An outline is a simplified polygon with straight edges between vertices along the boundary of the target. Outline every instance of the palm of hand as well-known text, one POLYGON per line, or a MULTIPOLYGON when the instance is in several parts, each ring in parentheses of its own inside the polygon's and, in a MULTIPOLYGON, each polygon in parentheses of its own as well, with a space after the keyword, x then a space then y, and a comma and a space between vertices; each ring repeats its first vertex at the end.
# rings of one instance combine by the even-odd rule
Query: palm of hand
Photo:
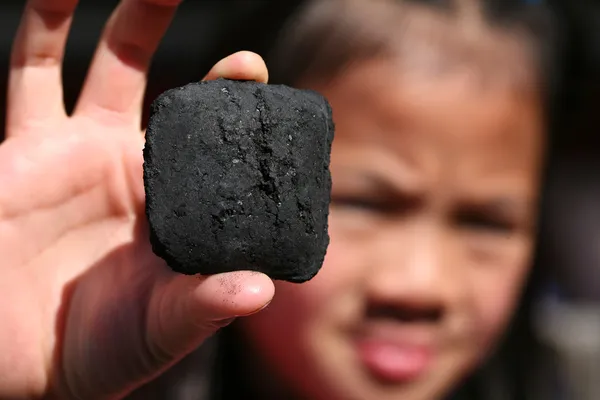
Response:
MULTIPOLYGON (((3 308, 1 312, 13 314, 1 319, 9 326, 21 327, 9 333, 15 345, 8 348, 15 352, 7 357, 26 370, 37 372, 33 385, 37 393, 53 376, 45 376, 48 370, 59 370, 55 364, 63 357, 54 352, 66 337, 67 347, 63 349, 65 357, 72 354, 74 359, 63 364, 69 367, 64 373, 93 369, 87 362, 103 357, 115 361, 119 353, 110 339, 118 336, 120 344, 134 348, 145 330, 146 310, 128 306, 139 296, 149 296, 161 275, 166 276, 163 263, 152 255, 143 221, 143 186, 141 175, 143 141, 140 133, 117 127, 99 127, 97 123, 81 118, 64 120, 41 131, 11 139, 2 147, 2 175, 11 180, 5 194, 22 200, 12 209, 3 209, 2 226, 9 241, 3 241, 4 274, 8 274, 3 292, 13 299, 11 308, 3 308), (97 309, 104 310, 102 315, 88 312, 97 309), (27 239, 26 246, 15 241, 27 239)), ((13 373, 21 374, 18 367, 13 373)))
MULTIPOLYGON (((2 264, 0 268, 0 320, 7 329, 0 329, 0 398, 54 396, 92 399, 120 395, 160 372, 199 344, 220 326, 220 321, 247 314, 263 307, 273 295, 272 283, 263 275, 248 273, 236 273, 199 279, 174 274, 152 253, 145 224, 142 167, 143 134, 138 127, 147 63, 174 9, 172 1, 125 2, 117 10, 108 25, 74 115, 68 118, 62 109, 60 83, 50 79, 59 75, 62 50, 60 37, 56 52, 36 60, 40 44, 31 39, 56 32, 31 32, 36 29, 57 30, 65 36, 74 7, 73 1, 53 1, 30 1, 15 46, 9 91, 8 140, 0 146, 0 250, 2 264), (136 45, 134 63, 126 63, 128 46, 121 46, 122 54, 111 49, 110 40, 119 40, 113 31, 124 32, 118 23, 138 14, 147 17, 121 40, 128 40, 145 33, 154 40, 136 45), (63 17, 65 27, 34 24, 30 21, 43 17, 52 18, 63 17), (235 285, 242 288, 232 295, 228 286, 235 285), (45 16, 51 3, 55 9, 45 16)), ((266 81, 266 69, 259 57, 246 53, 239 53, 215 65, 208 77, 222 76, 266 81)))

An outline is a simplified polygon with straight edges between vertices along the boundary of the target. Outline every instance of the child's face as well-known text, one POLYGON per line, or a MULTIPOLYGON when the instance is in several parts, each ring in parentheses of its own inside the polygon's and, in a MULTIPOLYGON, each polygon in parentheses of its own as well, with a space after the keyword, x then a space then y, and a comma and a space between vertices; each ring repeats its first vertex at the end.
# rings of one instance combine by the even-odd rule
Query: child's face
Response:
POLYGON ((538 184, 543 145, 543 128, 539 105, 532 93, 489 81, 484 87, 473 73, 432 74, 400 73, 396 63, 382 60, 356 64, 328 86, 315 87, 331 101, 336 127, 331 166, 333 182, 330 228, 331 241, 324 267, 314 280, 302 285, 279 283, 273 303, 264 311, 241 322, 251 341, 275 373, 310 399, 376 399, 429 400, 441 397, 486 355, 502 333, 512 313, 529 270, 534 234, 538 184))

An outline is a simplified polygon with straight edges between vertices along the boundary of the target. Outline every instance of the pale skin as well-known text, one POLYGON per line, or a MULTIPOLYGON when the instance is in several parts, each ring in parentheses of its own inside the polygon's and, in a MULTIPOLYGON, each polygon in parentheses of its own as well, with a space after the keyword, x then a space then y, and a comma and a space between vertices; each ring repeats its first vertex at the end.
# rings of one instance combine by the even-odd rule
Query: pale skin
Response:
MULTIPOLYGON (((13 47, 10 72, 7 115, 7 140, 0 145, 0 316, 0 398, 116 399, 155 376, 189 352, 233 318, 254 313, 267 305, 275 294, 272 281, 260 273, 238 272, 199 278, 174 274, 151 250, 145 223, 142 171, 143 132, 141 127, 142 102, 150 60, 178 5, 178 0, 123 0, 108 21, 74 112, 68 116, 64 109, 61 75, 64 48, 77 0, 29 0, 13 47)), ((264 61, 255 53, 239 52, 219 61, 204 79, 221 77, 267 82, 268 74, 264 61)))

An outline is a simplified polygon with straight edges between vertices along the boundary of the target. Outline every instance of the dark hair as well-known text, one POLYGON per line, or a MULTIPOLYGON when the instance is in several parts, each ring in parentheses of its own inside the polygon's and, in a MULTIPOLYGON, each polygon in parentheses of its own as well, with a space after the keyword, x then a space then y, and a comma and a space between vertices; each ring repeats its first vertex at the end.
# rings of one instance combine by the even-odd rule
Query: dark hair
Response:
MULTIPOLYGON (((272 82, 296 85, 305 80, 329 80, 350 63, 386 55, 388 48, 398 43, 398 35, 408 35, 406 28, 410 23, 413 11, 426 11, 448 23, 458 23, 465 6, 478 6, 477 15, 487 28, 505 34, 518 34, 519 42, 526 45, 532 62, 529 66, 544 107, 546 119, 548 149, 552 146, 562 88, 564 49, 563 30, 551 5, 528 4, 524 1, 510 0, 483 0, 479 1, 443 0, 384 0, 377 3, 398 6, 397 12, 381 13, 369 22, 369 6, 356 13, 352 5, 362 0, 314 0, 308 2, 297 16, 290 21, 267 60, 272 82)), ((476 372, 460 390, 458 398, 495 399, 521 399, 532 398, 531 372, 534 368, 532 361, 539 346, 532 331, 530 314, 542 270, 536 266, 532 272, 518 309, 509 328, 504 341, 489 363, 476 372)), ((447 41, 452 41, 451 35, 441 38, 447 41)), ((378 0, 367 0, 371 7, 378 0)))
MULTIPOLYGON (((465 14, 474 12, 486 26, 499 32, 519 35, 519 41, 531 49, 536 77, 544 94, 552 97, 558 86, 558 60, 560 56, 556 23, 548 7, 527 4, 521 1, 507 0, 374 0, 367 2, 360 0, 313 0, 307 2, 283 30, 274 48, 267 59, 273 83, 297 84, 306 77, 324 79, 333 77, 350 63, 383 55, 398 50, 406 41, 419 40, 439 41, 437 49, 446 52, 448 57, 460 58, 467 55, 460 46, 465 44, 458 35, 444 35, 448 30, 436 35, 434 30, 420 29, 414 22, 416 13, 428 13, 439 20, 430 25, 444 25, 453 30, 465 21, 465 14)), ((485 46, 474 49, 480 52, 486 52, 485 46)))

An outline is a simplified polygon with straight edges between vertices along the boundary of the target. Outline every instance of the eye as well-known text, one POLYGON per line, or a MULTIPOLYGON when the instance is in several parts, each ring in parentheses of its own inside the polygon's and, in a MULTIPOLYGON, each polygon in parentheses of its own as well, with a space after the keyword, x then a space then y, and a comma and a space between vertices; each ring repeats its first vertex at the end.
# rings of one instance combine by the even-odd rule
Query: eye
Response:
POLYGON ((488 232, 493 233, 508 234, 515 230, 515 223, 507 218, 503 218, 497 215, 493 215, 489 213, 473 211, 462 211, 456 215, 456 222, 460 227, 471 230, 488 232))
POLYGON ((374 212, 386 212, 386 207, 385 203, 379 200, 373 198, 369 198, 365 196, 340 196, 332 195, 331 205, 335 207, 341 209, 345 209, 351 211, 374 212))

